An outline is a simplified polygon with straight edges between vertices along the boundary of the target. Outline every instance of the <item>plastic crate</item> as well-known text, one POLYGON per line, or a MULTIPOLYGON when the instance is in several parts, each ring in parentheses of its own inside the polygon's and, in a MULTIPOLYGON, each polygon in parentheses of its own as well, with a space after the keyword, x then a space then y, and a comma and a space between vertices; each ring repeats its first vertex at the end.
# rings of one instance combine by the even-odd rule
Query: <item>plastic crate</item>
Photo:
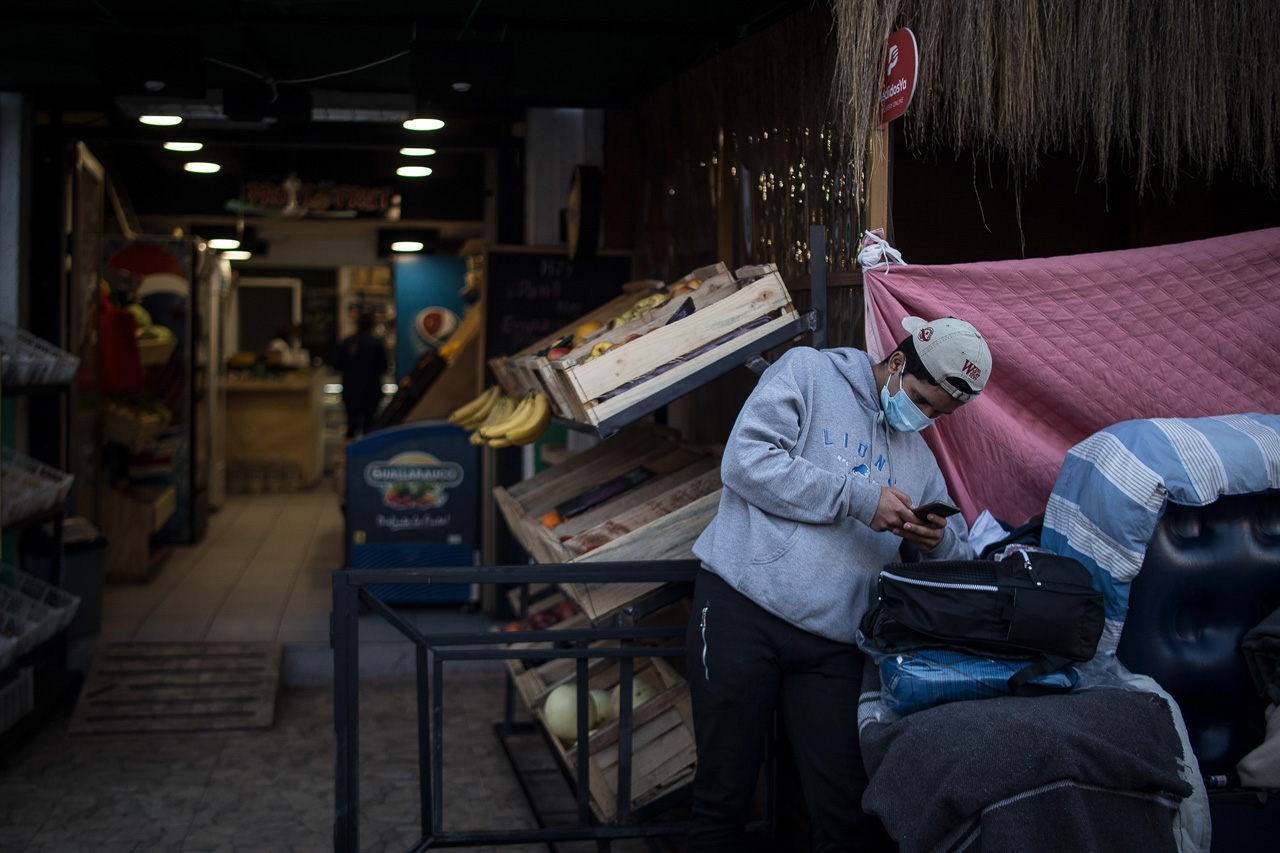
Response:
POLYGON ((20 669, 11 680, 0 685, 0 733, 5 732, 23 717, 34 709, 34 680, 32 667, 27 666, 20 669))
POLYGON ((59 505, 66 499, 74 480, 73 476, 29 457, 11 448, 0 448, 0 514, 4 525, 33 516, 59 505))
POLYGON ((80 364, 80 358, 57 347, 32 333, 8 323, 0 322, 0 371, 4 382, 23 385, 60 384, 68 382, 75 376, 80 364))
POLYGON ((6 587, 0 587, 0 612, 14 619, 15 643, 14 656, 20 658, 41 643, 53 637, 56 632, 57 615, 48 606, 6 587))
POLYGON ((0 672, 2 672, 18 658, 19 639, 28 629, 28 625, 14 615, 0 611, 0 672))
POLYGON ((11 565, 0 563, 0 587, 9 589, 36 601, 50 608, 54 622, 53 633, 57 633, 67 628, 76 615, 81 602, 80 598, 61 588, 48 583, 11 565))

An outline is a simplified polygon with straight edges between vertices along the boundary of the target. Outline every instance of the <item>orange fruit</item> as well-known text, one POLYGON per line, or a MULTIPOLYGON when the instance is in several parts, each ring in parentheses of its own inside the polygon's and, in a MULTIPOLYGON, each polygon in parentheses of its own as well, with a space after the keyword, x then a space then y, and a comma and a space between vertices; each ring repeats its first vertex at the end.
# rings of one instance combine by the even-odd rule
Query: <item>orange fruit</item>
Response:
POLYGON ((549 511, 541 519, 541 524, 545 527, 549 529, 559 525, 564 521, 563 517, 556 511, 549 511))

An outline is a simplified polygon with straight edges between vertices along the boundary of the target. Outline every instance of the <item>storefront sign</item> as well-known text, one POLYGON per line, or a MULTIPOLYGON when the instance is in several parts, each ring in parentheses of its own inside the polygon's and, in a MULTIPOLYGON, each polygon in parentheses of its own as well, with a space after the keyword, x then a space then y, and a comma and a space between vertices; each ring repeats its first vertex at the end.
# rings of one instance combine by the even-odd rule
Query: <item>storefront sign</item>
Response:
POLYGON ((296 188, 296 198, 291 199, 288 184, 256 181, 249 181, 244 184, 244 202, 247 206, 284 209, 292 203, 309 210, 326 211, 355 211, 359 213, 386 213, 391 204, 394 188, 387 186, 371 187, 322 181, 317 183, 299 183, 296 188))
POLYGON ((881 90, 881 126, 904 114, 910 104, 916 84, 918 69, 918 52, 915 37, 910 29, 902 28, 890 37, 886 61, 886 67, 881 90))

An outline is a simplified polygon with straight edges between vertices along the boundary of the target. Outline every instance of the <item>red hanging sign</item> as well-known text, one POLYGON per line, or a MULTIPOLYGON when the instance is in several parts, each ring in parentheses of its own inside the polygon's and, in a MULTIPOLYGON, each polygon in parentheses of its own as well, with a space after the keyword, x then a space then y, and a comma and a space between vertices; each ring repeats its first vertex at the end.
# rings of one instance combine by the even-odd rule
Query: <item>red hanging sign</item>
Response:
POLYGON ((904 28, 894 33, 889 40, 886 62, 886 67, 881 90, 881 127, 905 113, 911 101, 917 81, 918 65, 918 52, 915 37, 910 29, 904 28))

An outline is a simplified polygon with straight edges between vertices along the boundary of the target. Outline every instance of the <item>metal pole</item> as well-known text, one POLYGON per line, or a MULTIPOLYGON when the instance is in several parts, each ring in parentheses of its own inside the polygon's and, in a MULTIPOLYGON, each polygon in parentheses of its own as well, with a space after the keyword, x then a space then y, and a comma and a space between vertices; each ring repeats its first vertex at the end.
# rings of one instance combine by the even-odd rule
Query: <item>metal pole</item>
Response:
MULTIPOLYGON (((432 661, 431 730, 431 774, 432 786, 430 791, 431 801, 431 823, 423 823, 424 834, 438 835, 443 832, 443 804, 442 800, 443 776, 443 662, 438 656, 432 661)), ((424 772, 420 765, 420 773, 424 772)))
POLYGON ((432 807, 436 784, 435 772, 438 766, 432 751, 433 717, 431 713, 433 694, 440 692, 429 687, 430 672, 428 651, 425 646, 419 645, 415 647, 416 659, 416 679, 419 767, 420 779, 419 789, 421 826, 425 834, 434 833, 435 826, 432 807))
POLYGON ((346 584, 343 573, 333 573, 333 609, 331 617, 331 645, 334 655, 335 796, 334 853, 356 853, 359 849, 358 809, 359 803, 358 762, 358 587, 346 584))
POLYGON ((810 225, 809 231, 811 307, 816 313, 816 325, 812 333, 812 344, 815 349, 824 349, 828 346, 827 326, 827 283, 825 225, 810 225))
MULTIPOLYGON (((589 739, 586 735, 587 723, 586 703, 590 701, 589 692, 588 657, 579 657, 576 668, 578 728, 579 735, 577 743, 577 778, 576 790, 580 826, 588 826, 591 822, 591 814, 589 802, 590 784, 590 746, 589 739)), ((587 645, 586 641, 580 641, 578 645, 584 649, 587 645)))

